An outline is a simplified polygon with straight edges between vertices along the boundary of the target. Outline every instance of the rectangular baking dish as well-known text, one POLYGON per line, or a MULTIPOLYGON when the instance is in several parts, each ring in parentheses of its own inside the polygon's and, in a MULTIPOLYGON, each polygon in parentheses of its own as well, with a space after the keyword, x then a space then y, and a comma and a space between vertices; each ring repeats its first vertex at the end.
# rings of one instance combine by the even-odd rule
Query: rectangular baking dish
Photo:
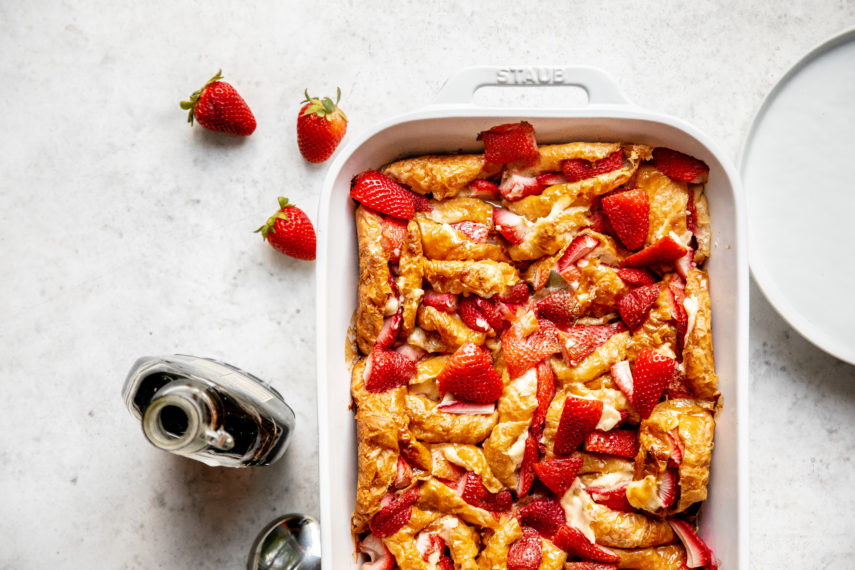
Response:
POLYGON ((712 302, 714 351, 724 407, 718 415, 708 497, 701 516, 701 535, 714 550, 724 569, 748 568, 747 393, 748 302, 746 246, 740 181, 734 168, 712 141, 685 122, 631 105, 611 77, 594 67, 572 67, 521 69, 478 67, 464 69, 445 84, 434 105, 381 123, 355 139, 338 156, 325 179, 318 218, 317 301, 317 346, 320 500, 324 569, 359 568, 350 533, 350 518, 354 503, 357 473, 355 423, 350 408, 350 368, 345 349, 347 333, 357 302, 358 262, 353 201, 349 198, 350 179, 357 173, 403 157, 428 153, 483 152, 475 134, 496 125, 525 119, 533 124, 540 144, 580 140, 619 141, 670 147, 700 158, 711 167, 706 189, 712 221, 712 252, 708 266, 712 302), (588 103, 580 107, 545 109, 484 107, 472 104, 473 93, 483 86, 525 86, 545 83, 580 87, 588 93, 588 103))

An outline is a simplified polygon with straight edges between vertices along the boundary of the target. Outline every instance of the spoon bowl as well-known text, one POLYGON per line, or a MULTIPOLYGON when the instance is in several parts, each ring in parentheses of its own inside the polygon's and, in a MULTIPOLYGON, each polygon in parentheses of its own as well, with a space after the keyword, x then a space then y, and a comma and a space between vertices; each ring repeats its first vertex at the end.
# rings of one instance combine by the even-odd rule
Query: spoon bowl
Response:
POLYGON ((300 514, 289 514, 277 518, 264 527, 255 540, 250 553, 247 566, 248 570, 315 570, 321 568, 320 527, 319 522, 308 516, 300 514))

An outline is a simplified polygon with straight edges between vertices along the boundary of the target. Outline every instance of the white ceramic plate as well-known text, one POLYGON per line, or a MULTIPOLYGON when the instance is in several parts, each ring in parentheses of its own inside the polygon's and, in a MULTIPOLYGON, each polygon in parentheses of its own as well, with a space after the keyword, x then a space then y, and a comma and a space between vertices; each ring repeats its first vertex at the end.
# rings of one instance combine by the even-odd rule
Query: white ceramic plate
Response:
POLYGON ((349 196, 350 181, 353 175, 403 156, 460 149, 475 152, 480 150, 474 134, 498 124, 526 119, 533 124, 541 144, 577 140, 623 140, 678 149, 704 160, 711 169, 706 189, 712 221, 712 253, 708 266, 712 301, 713 339, 720 388, 725 404, 717 419, 708 501, 702 508, 701 534, 727 569, 748 568, 747 351, 747 268, 741 186, 735 169, 708 138, 680 120, 636 107, 628 102, 612 78, 598 69, 585 67, 515 69, 485 67, 465 69, 447 83, 432 106, 389 120, 356 137, 338 154, 325 181, 318 218, 317 303, 319 457, 323 568, 358 569, 350 533, 350 517, 354 504, 357 474, 355 423, 350 408, 350 369, 345 357, 345 339, 357 301, 358 263, 353 202, 349 196), (581 87, 588 93, 588 103, 577 107, 535 108, 490 108, 472 104, 473 93, 482 86, 524 86, 540 82, 581 87))
POLYGON ((770 302, 792 326, 817 346, 845 361, 855 364, 855 303, 851 294, 855 283, 855 259, 851 245, 855 221, 855 80, 855 28, 826 42, 809 53, 788 72, 766 98, 755 119, 744 148, 741 168, 747 194, 750 260, 753 275, 770 302))

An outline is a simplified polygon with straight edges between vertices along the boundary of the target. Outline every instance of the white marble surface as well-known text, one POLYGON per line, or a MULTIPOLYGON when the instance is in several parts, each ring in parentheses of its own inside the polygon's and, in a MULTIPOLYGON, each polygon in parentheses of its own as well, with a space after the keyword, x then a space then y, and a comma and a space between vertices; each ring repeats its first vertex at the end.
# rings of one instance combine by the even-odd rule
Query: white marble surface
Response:
MULTIPOLYGON (((446 77, 462 66, 480 64, 589 64, 609 70, 636 103, 686 119, 716 138, 734 159, 755 109, 780 75, 814 44, 855 23, 855 3, 847 0, 792 2, 659 2, 645 7, 634 2, 328 2, 321 19, 319 5, 291 2, 118 2, 82 0, 74 2, 0 2, 0 256, 4 268, 0 293, 0 568, 239 568, 256 531, 273 516, 292 510, 318 514, 312 264, 281 258, 251 233, 274 209, 276 196, 284 193, 314 216, 325 166, 310 166, 299 158, 294 135, 295 115, 304 88, 328 94, 341 85, 353 134, 386 117, 428 104, 446 77), (125 373, 138 355, 179 352, 221 357, 272 381, 297 411, 298 431, 287 457, 273 468, 217 471, 149 447, 122 405, 119 392, 125 373), (260 124, 252 138, 239 140, 188 127, 177 104, 220 67, 249 102, 260 124)), ((815 349, 785 324, 754 288, 751 297, 751 568, 841 568, 855 555, 855 492, 849 482, 855 445, 855 369, 815 349)))

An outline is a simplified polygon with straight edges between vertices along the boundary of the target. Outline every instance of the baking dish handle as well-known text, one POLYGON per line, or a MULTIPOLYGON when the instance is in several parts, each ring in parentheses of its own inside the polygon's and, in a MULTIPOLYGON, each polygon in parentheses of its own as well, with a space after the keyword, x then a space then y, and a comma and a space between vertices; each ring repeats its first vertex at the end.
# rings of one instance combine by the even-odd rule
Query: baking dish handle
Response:
POLYGON ((441 89, 434 104, 463 104, 472 103, 474 94, 480 87, 489 86, 528 87, 533 86, 574 86, 584 89, 588 96, 588 104, 630 104, 614 79, 604 71, 598 68, 585 66, 549 67, 517 67, 477 66, 462 69, 449 79, 441 89))

